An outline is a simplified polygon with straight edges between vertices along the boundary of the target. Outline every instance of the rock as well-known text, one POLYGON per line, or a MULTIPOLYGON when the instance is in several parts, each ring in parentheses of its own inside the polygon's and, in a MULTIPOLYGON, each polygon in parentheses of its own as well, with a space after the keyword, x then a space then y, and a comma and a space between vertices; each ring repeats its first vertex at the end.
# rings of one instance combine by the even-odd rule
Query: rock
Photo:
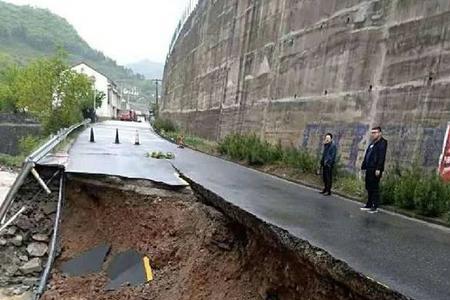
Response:
POLYGON ((25 231, 27 231, 33 228, 34 226, 34 225, 27 217, 23 216, 19 218, 17 222, 17 226, 21 229, 25 231))
POLYGON ((37 222, 39 222, 45 219, 47 217, 44 214, 39 212, 40 213, 36 213, 34 216, 34 220, 37 222))
POLYGON ((30 287, 26 285, 23 285, 16 287, 10 292, 14 295, 20 295, 24 294, 27 290, 29 290, 30 287))
POLYGON ((52 214, 56 212, 56 203, 54 202, 47 202, 41 206, 42 211, 47 215, 48 215, 52 214))
POLYGON ((44 256, 47 252, 48 248, 47 244, 43 243, 34 242, 30 244, 29 244, 27 248, 27 252, 28 252, 30 256, 39 257, 40 257, 44 256))
POLYGON ((17 235, 11 239, 11 243, 15 246, 21 246, 23 241, 23 236, 18 234, 19 235, 17 235))
POLYGON ((26 285, 33 286, 39 283, 40 278, 38 277, 25 277, 22 281, 22 283, 26 285))
POLYGON ((39 258, 33 258, 20 267, 20 271, 25 274, 29 274, 37 272, 39 272, 42 270, 41 263, 41 259, 39 258))
POLYGON ((7 240, 3 238, 0 238, 0 246, 5 246, 7 244, 7 240))
POLYGON ((8 275, 13 275, 18 271, 19 267, 17 265, 13 264, 10 264, 5 267, 4 266, 5 274, 8 275))
POLYGON ((373 15, 371 18, 372 21, 377 21, 381 19, 382 17, 382 15, 378 14, 377 15, 373 15))
POLYGON ((370 3, 366 3, 362 5, 361 5, 359 9, 355 14, 353 18, 353 22, 356 24, 364 23, 366 20, 368 16, 368 11, 370 7, 370 3))
POLYGON ((45 242, 49 241, 49 236, 44 234, 36 234, 32 235, 33 240, 41 242, 45 242))
POLYGON ((8 227, 4 232, 5 235, 11 235, 9 236, 15 235, 16 231, 17 231, 17 227, 15 226, 10 226, 12 227, 8 227))
POLYGON ((18 258, 22 261, 26 262, 30 260, 29 259, 27 255, 19 255, 18 258))

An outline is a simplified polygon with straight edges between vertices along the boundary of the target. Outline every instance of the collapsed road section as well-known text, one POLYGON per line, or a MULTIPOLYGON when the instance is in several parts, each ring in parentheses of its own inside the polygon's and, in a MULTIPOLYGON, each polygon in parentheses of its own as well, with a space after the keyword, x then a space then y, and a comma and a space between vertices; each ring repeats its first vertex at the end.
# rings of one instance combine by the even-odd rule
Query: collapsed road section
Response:
MULTIPOLYGON (((131 144, 111 144, 118 123, 106 122, 96 126, 96 142, 90 142, 88 130, 82 133, 68 155, 51 155, 41 159, 36 167, 42 181, 38 181, 29 174, 8 211, 7 220, 14 220, 1 234, 0 255, 1 265, 0 292, 5 292, 1 299, 179 299, 318 299, 407 299, 404 296, 356 272, 345 263, 334 258, 322 249, 318 248, 280 228, 265 222, 243 209, 220 197, 190 178, 179 174, 168 161, 146 157, 148 148, 131 144), (45 195, 41 186, 47 186, 52 193, 45 195), (18 211, 22 212, 16 220, 13 214, 18 211)), ((161 145, 161 141, 143 130, 141 145, 161 145)), ((128 138, 136 132, 129 124, 119 131, 128 138)))
POLYGON ((255 299, 403 299, 404 297, 356 273, 343 263, 335 260, 325 252, 291 236, 286 232, 264 223, 231 205, 191 181, 194 191, 189 187, 172 189, 146 181, 120 179, 115 177, 90 177, 70 176, 66 188, 66 197, 61 229, 61 254, 56 262, 48 288, 42 299, 255 299), (115 275, 111 270, 121 256, 129 257, 119 262, 115 275), (148 259, 151 276, 147 276, 144 257, 148 259), (117 277, 123 278, 117 285, 117 277), (138 255, 126 255, 131 252, 138 255), (87 265, 95 267, 85 269, 87 265))

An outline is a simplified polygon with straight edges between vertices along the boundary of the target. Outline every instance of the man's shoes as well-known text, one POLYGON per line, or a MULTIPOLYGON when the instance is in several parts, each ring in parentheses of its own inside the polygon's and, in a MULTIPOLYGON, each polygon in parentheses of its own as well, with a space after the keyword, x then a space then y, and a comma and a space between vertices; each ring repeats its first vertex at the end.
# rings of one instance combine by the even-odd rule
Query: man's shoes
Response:
POLYGON ((368 211, 372 210, 372 208, 365 206, 363 207, 361 207, 360 210, 364 211, 368 211))
POLYGON ((327 196, 331 196, 331 192, 326 192, 322 195, 327 196))
POLYGON ((326 192, 327 191, 323 190, 318 193, 322 194, 325 194, 326 192))
POLYGON ((373 208, 368 211, 368 212, 372 214, 376 213, 379 211, 375 208, 373 208))

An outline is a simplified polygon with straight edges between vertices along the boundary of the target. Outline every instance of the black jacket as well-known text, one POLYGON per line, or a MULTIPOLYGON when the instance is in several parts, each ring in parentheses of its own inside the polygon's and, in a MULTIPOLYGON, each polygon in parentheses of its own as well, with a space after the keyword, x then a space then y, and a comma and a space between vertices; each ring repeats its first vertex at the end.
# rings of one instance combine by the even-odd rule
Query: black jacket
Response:
POLYGON ((362 170, 377 170, 384 171, 384 169, 387 147, 387 140, 382 137, 376 142, 371 143, 366 151, 365 155, 364 160, 361 167, 362 170))
POLYGON ((336 146, 334 142, 330 142, 332 143, 326 144, 324 145, 324 149, 322 154, 321 165, 322 166, 327 166, 331 167, 334 166, 336 160, 336 156, 337 150, 336 146))

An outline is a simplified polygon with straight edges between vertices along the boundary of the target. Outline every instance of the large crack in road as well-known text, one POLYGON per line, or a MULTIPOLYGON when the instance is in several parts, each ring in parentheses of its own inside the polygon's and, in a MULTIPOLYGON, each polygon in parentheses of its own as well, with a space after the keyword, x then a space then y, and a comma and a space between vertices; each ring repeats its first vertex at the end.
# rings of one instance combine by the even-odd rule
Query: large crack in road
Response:
POLYGON ((129 180, 112 177, 72 177, 68 180, 66 188, 66 199, 61 228, 60 255, 54 267, 47 291, 42 299, 255 299, 402 299, 402 296, 354 272, 344 264, 334 259, 321 250, 249 215, 191 181, 192 187, 173 189, 142 180, 129 180), (114 291, 107 291, 108 277, 106 271, 115 254, 131 249, 149 257, 154 280, 136 287, 126 286, 114 291), (103 244, 111 245, 111 249, 100 272, 83 276, 71 277, 61 271, 62 264, 83 252, 103 244))

